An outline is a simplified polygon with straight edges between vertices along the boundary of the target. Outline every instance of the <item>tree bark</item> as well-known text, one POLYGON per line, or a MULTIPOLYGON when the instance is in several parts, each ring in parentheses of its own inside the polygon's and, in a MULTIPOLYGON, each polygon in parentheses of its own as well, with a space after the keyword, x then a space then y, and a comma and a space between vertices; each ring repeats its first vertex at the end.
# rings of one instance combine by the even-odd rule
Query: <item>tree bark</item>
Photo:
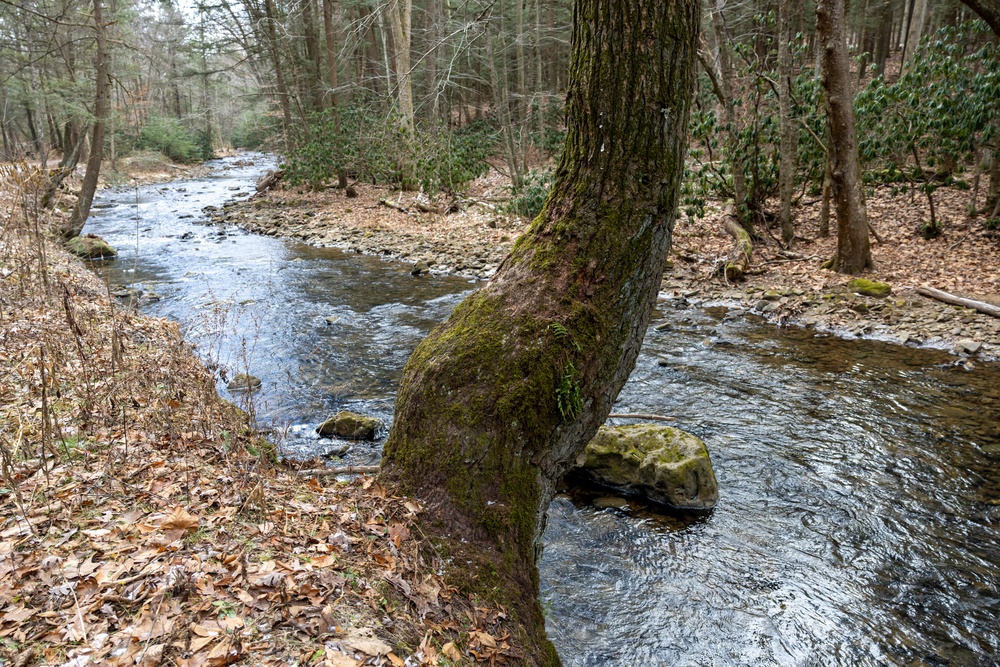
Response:
POLYGON ((779 182, 780 211, 779 216, 783 242, 790 248, 794 241, 794 229, 791 211, 791 203, 794 187, 797 147, 797 131, 792 118, 792 57, 790 45, 791 33, 791 0, 779 0, 778 41, 779 105, 780 137, 779 182))
POLYGON ((537 549, 546 510, 556 485, 608 414, 635 362, 656 299, 674 224, 685 152, 699 20, 698 0, 576 0, 567 114, 567 138, 552 192, 543 210, 489 283, 460 304, 450 318, 419 345, 405 367, 383 461, 384 477, 427 502, 421 527, 449 550, 463 586, 501 603, 521 625, 514 638, 524 647, 527 664, 558 665, 558 657, 544 636, 544 623, 538 603, 537 549))
POLYGON ((737 123, 735 109, 736 98, 735 89, 735 75, 722 13, 727 0, 718 0, 712 12, 712 21, 718 47, 719 79, 726 101, 722 106, 726 129, 727 149, 732 169, 735 206, 738 219, 747 231, 753 233, 752 225, 747 208, 747 191, 745 177, 739 156, 737 123))
POLYGON ((820 0, 817 4, 817 31, 820 39, 821 79, 826 97, 830 135, 829 149, 832 166, 831 172, 832 192, 838 232, 837 251, 829 266, 839 273, 856 274, 873 267, 863 189, 861 179, 847 48, 845 38, 845 0, 820 0))
POLYGON ((79 235, 87 220, 97 187, 103 154, 104 132, 105 124, 108 113, 109 89, 106 37, 106 29, 103 19, 102 0, 93 0, 93 7, 96 45, 95 66, 95 99, 93 132, 90 152, 88 156, 85 174, 80 193, 63 234, 64 238, 71 238, 79 235))
POLYGON ((275 80, 277 96, 282 113, 284 142, 287 151, 290 147, 290 131, 292 123, 289 91, 285 78, 281 55, 281 50, 278 40, 276 26, 277 18, 273 0, 265 0, 265 16, 267 24, 267 34, 268 48, 271 53, 275 74, 275 80))

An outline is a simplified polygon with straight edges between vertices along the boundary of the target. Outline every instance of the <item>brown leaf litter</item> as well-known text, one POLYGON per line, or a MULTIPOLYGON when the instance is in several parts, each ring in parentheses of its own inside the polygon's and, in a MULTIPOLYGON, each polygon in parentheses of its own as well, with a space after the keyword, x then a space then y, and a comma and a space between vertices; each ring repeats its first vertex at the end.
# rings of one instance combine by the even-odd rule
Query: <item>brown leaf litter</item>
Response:
POLYGON ((323 483, 271 462, 267 443, 253 430, 246 415, 217 396, 215 382, 183 340, 175 323, 138 315, 115 304, 107 286, 32 225, 34 201, 22 180, 6 179, 0 189, 0 551, 0 665, 220 667, 231 664, 328 666, 502 663, 521 654, 509 643, 503 610, 465 598, 448 580, 448 568, 421 536, 414 520, 423 508, 369 477, 323 483))

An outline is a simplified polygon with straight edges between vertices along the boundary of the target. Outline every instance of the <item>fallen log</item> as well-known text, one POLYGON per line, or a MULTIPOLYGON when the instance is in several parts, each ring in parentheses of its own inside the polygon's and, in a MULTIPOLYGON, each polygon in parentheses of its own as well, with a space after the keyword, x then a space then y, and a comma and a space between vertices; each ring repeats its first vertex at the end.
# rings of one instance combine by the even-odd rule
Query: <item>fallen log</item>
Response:
POLYGON ((339 467, 330 467, 297 471, 296 474, 302 477, 312 477, 333 476, 347 474, 373 474, 379 472, 380 466, 341 466, 339 467))
POLYGON ((731 206, 727 208, 723 215, 723 225, 726 232, 735 239, 735 245, 726 260, 720 271, 728 282, 734 282, 740 279, 744 274, 752 253, 752 240, 748 232, 738 224, 735 213, 731 206))
POLYGON ((255 186, 256 191, 260 193, 274 187, 282 178, 284 174, 284 170, 271 170, 259 178, 255 186))
POLYGON ((949 304, 973 309, 985 314, 1000 318, 1000 307, 987 303, 956 296, 937 289, 924 286, 916 288, 917 293, 930 298, 938 300, 949 304))

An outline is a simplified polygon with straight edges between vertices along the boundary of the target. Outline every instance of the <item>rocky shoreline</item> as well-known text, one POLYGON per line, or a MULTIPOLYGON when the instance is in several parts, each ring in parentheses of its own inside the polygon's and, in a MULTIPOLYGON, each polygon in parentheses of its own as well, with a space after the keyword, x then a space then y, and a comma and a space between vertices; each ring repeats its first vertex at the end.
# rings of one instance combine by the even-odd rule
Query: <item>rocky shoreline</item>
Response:
MULTIPOLYGON (((306 196, 280 189, 205 209, 212 224, 234 224, 254 233, 293 238, 317 246, 341 248, 346 251, 390 257, 412 264, 412 272, 448 273, 483 280, 491 277, 529 221, 500 213, 492 206, 473 204, 458 213, 445 216, 407 207, 403 195, 372 186, 362 186, 359 198, 347 199, 336 190, 306 196), (381 204, 391 196, 397 198, 399 209, 381 204)), ((863 296, 848 289, 849 278, 828 272, 821 284, 811 284, 785 272, 763 272, 739 284, 727 284, 707 266, 712 258, 674 249, 662 286, 661 301, 677 307, 724 306, 735 316, 748 315, 779 326, 800 326, 849 338, 865 338, 946 350, 962 357, 974 356, 987 361, 1000 359, 1000 318, 936 301, 917 294, 914 286, 894 285, 886 297, 863 296)), ((799 261, 816 263, 812 256, 799 261)), ((681 243, 691 243, 681 232, 681 243)), ((795 259, 778 260, 793 263, 795 259)))

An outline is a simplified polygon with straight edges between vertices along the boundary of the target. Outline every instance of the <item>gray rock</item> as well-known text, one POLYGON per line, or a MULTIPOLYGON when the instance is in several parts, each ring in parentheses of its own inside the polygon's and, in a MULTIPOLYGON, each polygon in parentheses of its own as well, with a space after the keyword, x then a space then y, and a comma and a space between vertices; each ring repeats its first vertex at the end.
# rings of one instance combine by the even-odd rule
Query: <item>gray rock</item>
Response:
POLYGON ((234 378, 228 383, 227 388, 230 392, 251 392, 259 389, 262 385, 262 381, 258 378, 250 374, 242 373, 234 376, 234 378))
POLYGON ((347 454, 351 450, 351 446, 346 444, 342 444, 334 447, 329 450, 325 452, 324 457, 330 459, 339 458, 347 454))
POLYGON ((977 353, 982 346, 981 342, 969 339, 965 339, 958 341, 955 347, 955 351, 960 354, 963 353, 971 355, 977 353))
POLYGON ((317 427, 317 433, 322 437, 329 437, 334 436, 342 438, 358 440, 372 440, 376 439, 378 431, 384 427, 384 423, 378 419, 347 411, 340 411, 317 427))
POLYGON ((628 503, 624 498, 610 496, 595 498, 592 502, 593 506, 598 509, 606 509, 608 508, 622 510, 628 508, 628 503))
POLYGON ((413 266, 411 270, 411 274, 416 276, 421 274, 429 272, 430 268, 427 262, 423 261, 417 261, 413 266))
POLYGON ((718 499, 718 488, 707 449, 703 441, 692 435, 671 427, 653 424, 636 424, 617 427, 603 426, 576 461, 578 474, 600 485, 618 490, 626 494, 642 496, 652 501, 682 509, 708 509, 714 507, 718 499))
POLYGON ((340 320, 339 316, 332 315, 327 317, 324 320, 327 325, 331 325, 336 323, 340 320))

